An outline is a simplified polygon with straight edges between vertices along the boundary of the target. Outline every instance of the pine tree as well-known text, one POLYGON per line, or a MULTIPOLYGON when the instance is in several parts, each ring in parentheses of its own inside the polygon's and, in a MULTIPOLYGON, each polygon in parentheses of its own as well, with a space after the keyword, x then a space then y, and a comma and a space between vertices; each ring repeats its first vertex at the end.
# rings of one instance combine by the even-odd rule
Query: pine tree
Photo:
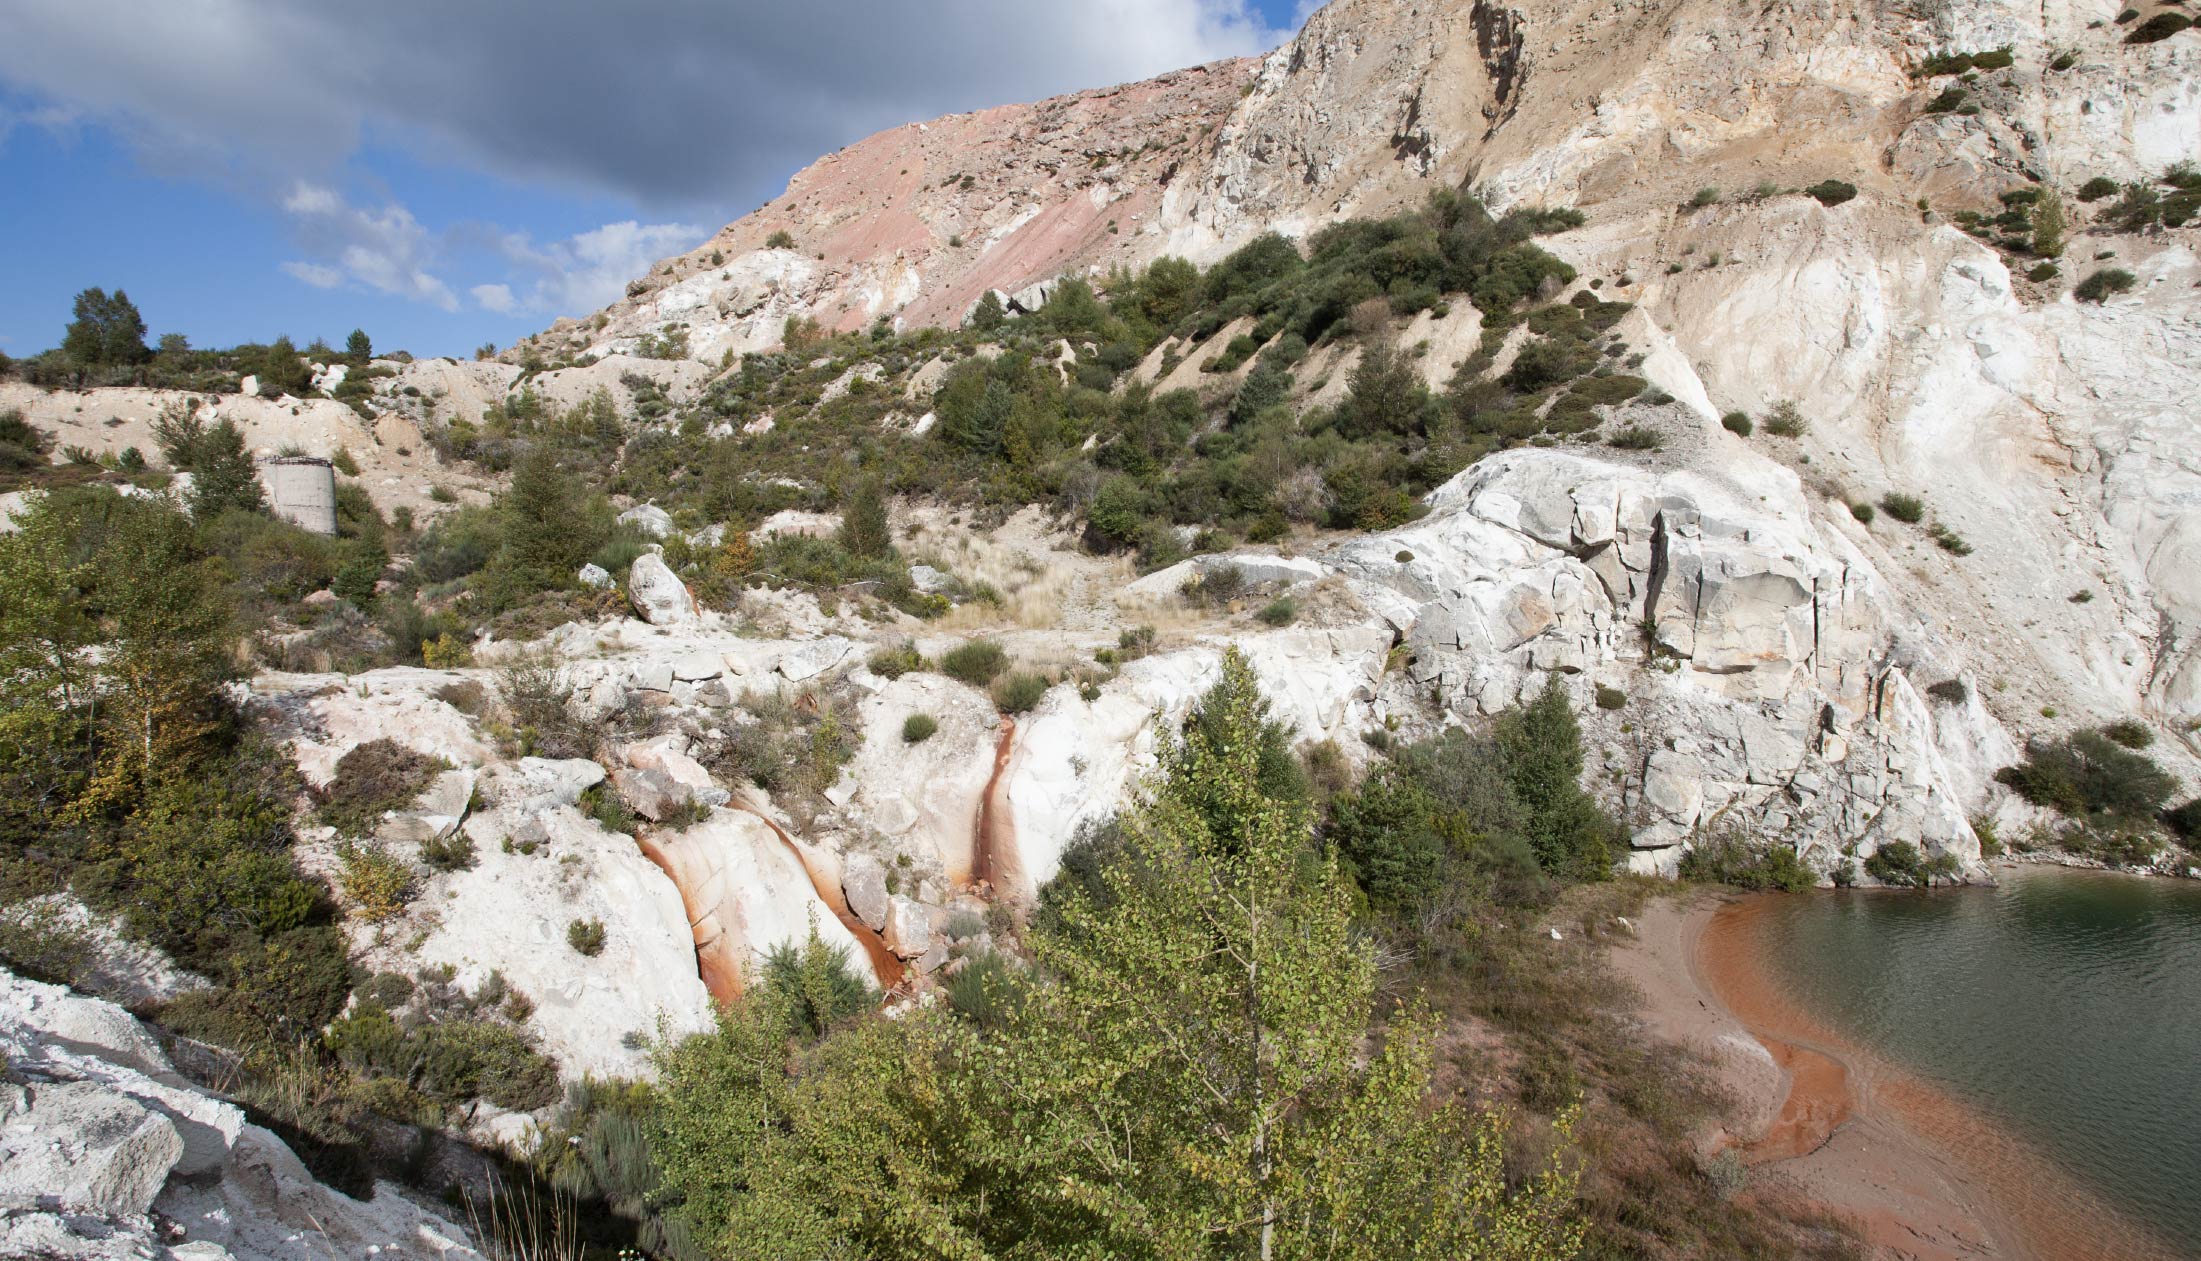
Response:
POLYGON ((594 547, 585 490, 576 476, 562 467, 554 453, 539 448, 528 453, 514 468, 511 485, 498 504, 504 541, 494 563, 507 598, 528 591, 567 587, 594 547))
POLYGON ((243 435, 233 423, 225 419, 206 429, 193 454, 191 505, 194 516, 205 522, 229 510, 260 511, 265 504, 254 461, 245 446, 243 435))
POLYGON ((1563 685, 1554 672, 1534 700, 1501 716, 1495 732, 1515 795, 1527 815, 1527 836, 1541 866, 1551 874, 1586 880, 1602 879, 1610 874, 1612 823, 1580 786, 1583 763, 1579 726, 1563 685))
POLYGON ((372 343, 367 333, 362 329, 354 328, 347 338, 345 357, 355 367, 366 367, 372 357, 372 343))
POLYGON ((291 339, 287 336, 280 336, 263 351, 257 366, 263 392, 301 396, 311 387, 313 373, 304 362, 291 339))
POLYGON ((145 343, 147 325, 136 307, 119 288, 111 296, 96 286, 80 292, 73 302, 73 320, 66 329, 62 349, 65 357, 80 366, 97 367, 140 364, 152 357, 145 343))
POLYGON ((878 479, 867 476, 857 482, 846 500, 839 536, 840 546, 853 556, 868 559, 890 558, 894 549, 884 497, 878 479))
POLYGON ((969 320, 970 325, 979 331, 989 333, 999 330, 1007 319, 1007 314, 997 291, 989 289, 980 299, 969 320))

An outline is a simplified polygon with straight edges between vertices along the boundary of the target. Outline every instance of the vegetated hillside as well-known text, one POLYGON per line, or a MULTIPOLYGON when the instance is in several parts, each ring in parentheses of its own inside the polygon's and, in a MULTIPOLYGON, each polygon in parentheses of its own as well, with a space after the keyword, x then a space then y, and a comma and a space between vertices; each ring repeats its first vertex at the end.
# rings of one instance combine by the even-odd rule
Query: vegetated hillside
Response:
POLYGON ((1509 1256, 1622 1256, 1841 1255, 1845 1237, 1706 1140, 1725 1112, 1686 1066, 1632 1031, 1595 955, 1643 889, 1618 867, 1761 887, 1946 881, 2005 843, 2164 872, 2194 866, 2192 788, 2196 340, 2192 36, 2072 8, 1748 12, 1692 3, 1625 14, 1339 3, 1279 56, 868 141, 770 207, 603 315, 475 364, 78 339, 0 382, 0 450, 17 485, 47 488, 0 544, 7 711, 6 961, 138 1002, 170 1029, 235 1050, 235 1091, 329 1180, 398 1175, 436 1194, 472 1175, 418 1160, 417 1125, 529 1150, 519 1169, 582 1199, 593 1246, 708 1256, 734 1238, 861 1255, 1011 1255, 1031 1241, 1128 1253, 1335 1245, 1390 1256, 1413 1237, 1509 1256), (346 464, 333 540, 273 521, 253 487, 250 456, 292 444, 346 464), (1260 957, 1277 990, 1189 946, 1217 935, 1260 957), (1286 934, 1259 940, 1218 886, 1251 893, 1286 934), (1481 1144, 1472 1114, 1495 1102, 1504 1156, 1481 1144), (840 214, 891 168, 892 204, 840 214))

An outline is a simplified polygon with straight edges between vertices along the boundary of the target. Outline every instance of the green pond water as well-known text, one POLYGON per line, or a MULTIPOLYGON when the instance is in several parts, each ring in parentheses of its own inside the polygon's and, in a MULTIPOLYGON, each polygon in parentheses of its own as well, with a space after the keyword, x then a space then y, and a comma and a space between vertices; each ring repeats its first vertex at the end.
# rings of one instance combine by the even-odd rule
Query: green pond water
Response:
POLYGON ((1760 922, 1766 954, 1812 1014, 1890 1062, 1944 1088, 2052 1158, 2186 1255, 2201 1258, 2201 884, 2039 869, 2007 877, 2001 886, 1910 894, 1839 892, 1778 898, 1760 922))

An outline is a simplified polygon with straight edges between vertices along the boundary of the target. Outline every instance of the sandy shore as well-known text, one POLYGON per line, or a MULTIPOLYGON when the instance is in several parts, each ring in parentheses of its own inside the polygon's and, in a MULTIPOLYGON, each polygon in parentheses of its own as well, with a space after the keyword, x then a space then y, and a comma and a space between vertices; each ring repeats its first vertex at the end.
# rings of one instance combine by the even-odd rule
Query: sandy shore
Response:
POLYGON ((1613 954, 1614 967, 1644 993, 1643 1021, 1652 1035, 1695 1049, 1709 1061, 1735 1104, 1719 1129, 1701 1136, 1706 1151, 1738 1150, 1756 1177, 1782 1177, 1828 1209, 1852 1219, 1880 1256, 1921 1261, 2087 1261, 2171 1259, 2161 1244, 2122 1225, 2094 1195, 2032 1149, 1966 1107, 1852 1046, 1796 1006, 1763 966, 1754 932, 1760 899, 1687 893, 1651 904, 1637 925, 1637 941, 1613 954))

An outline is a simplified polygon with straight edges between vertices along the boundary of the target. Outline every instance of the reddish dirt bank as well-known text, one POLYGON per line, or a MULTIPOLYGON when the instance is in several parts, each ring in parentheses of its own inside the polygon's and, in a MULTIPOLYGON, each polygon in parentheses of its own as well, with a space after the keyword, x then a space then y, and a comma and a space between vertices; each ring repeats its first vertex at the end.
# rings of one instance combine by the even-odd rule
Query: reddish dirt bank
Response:
POLYGON ((987 895, 1013 889, 1022 872, 1016 851, 1013 820, 1006 797, 1005 775, 1010 763, 1017 728, 1013 717, 1001 717, 992 773, 982 795, 973 833, 970 884, 987 895))
POLYGON ((1831 1030, 1799 1006, 1765 965, 1759 921, 1773 903, 1760 896, 1692 912, 1694 932, 1683 932, 1689 972, 1717 1008, 1749 1030, 1783 1070, 1787 1094, 1770 1129, 1742 1144, 1748 1160, 1769 1172, 1793 1178, 1808 1194, 1858 1220, 1869 1242, 1884 1256, 1932 1261, 1992 1257, 2048 1261, 2175 1261, 2175 1253, 2129 1222, 2034 1147, 1938 1089, 1896 1069, 1831 1030))
POLYGON ((693 936, 699 976, 714 999, 723 1003, 735 1001, 744 992, 742 961, 717 920, 716 906, 703 904, 696 891, 704 881, 686 869, 667 850, 647 835, 638 838, 642 853, 666 874, 680 894, 693 936))

